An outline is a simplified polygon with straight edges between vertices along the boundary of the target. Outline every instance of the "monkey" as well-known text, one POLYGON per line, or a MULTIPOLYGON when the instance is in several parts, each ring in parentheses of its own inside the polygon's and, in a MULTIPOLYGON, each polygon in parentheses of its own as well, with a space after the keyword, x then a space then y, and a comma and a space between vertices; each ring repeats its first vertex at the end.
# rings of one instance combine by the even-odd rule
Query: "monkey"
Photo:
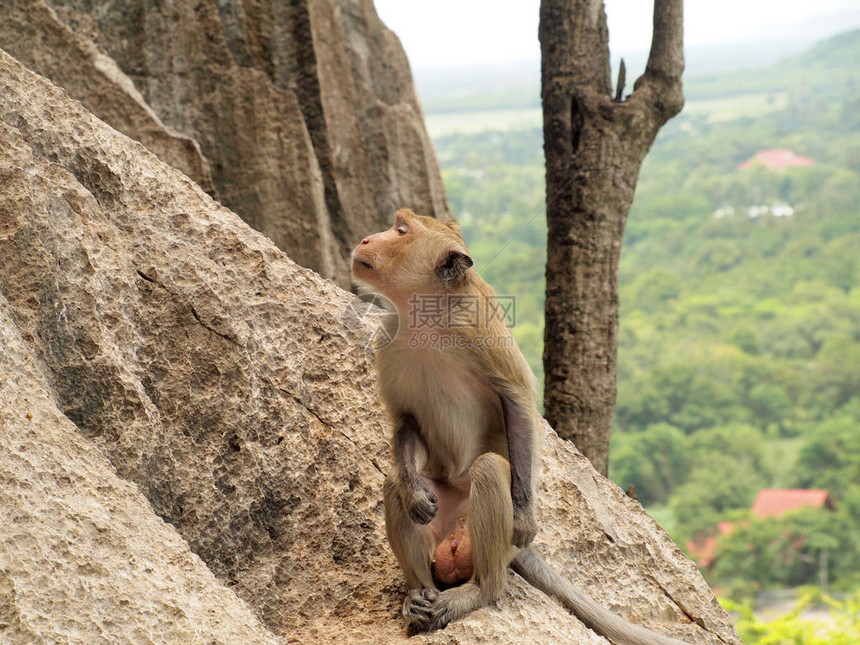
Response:
POLYGON ((409 586, 401 610, 409 634, 435 630, 501 598, 506 588, 509 567, 538 589, 557 598, 592 630, 619 645, 684 645, 680 641, 628 622, 606 609, 556 573, 529 547, 537 532, 536 510, 541 430, 540 414, 535 403, 533 373, 516 345, 492 288, 477 274, 458 225, 415 214, 409 209, 398 209, 390 229, 364 237, 353 252, 351 268, 354 283, 362 293, 380 295, 389 301, 400 323, 393 338, 376 352, 379 392, 393 423, 392 447, 393 469, 383 482, 386 536, 409 586))

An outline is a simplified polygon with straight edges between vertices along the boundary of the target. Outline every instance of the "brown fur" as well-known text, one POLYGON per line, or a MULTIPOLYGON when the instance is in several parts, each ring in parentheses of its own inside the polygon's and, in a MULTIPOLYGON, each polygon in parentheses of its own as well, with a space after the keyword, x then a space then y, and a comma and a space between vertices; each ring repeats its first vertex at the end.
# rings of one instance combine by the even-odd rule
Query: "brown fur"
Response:
POLYGON ((537 530, 535 511, 541 426, 534 399, 532 374, 501 316, 477 316, 457 303, 472 299, 481 307, 493 302, 494 290, 474 271, 459 227, 400 209, 391 229, 366 237, 353 253, 353 277, 363 291, 381 294, 391 301, 400 320, 396 337, 377 353, 380 393, 395 426, 392 440, 394 468, 384 484, 386 532, 410 589, 403 603, 403 615, 410 633, 435 629, 499 598, 506 588, 509 564, 535 586, 558 597, 591 627, 618 643, 636 645, 675 645, 679 642, 625 622, 561 580, 528 547, 537 530), (431 316, 417 316, 425 302, 431 303, 431 316))

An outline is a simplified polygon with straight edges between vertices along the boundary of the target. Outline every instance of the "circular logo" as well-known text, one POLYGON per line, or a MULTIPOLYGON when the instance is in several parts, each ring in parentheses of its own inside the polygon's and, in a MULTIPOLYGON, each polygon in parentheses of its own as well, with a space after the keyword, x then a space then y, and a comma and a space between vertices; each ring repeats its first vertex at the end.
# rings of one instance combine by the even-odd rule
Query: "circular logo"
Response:
POLYGON ((364 294, 355 299, 351 299, 344 313, 343 320, 344 326, 349 330, 357 332, 360 338, 359 345, 370 353, 374 352, 391 343, 397 334, 399 326, 399 317, 395 308, 391 301, 379 294, 364 294))

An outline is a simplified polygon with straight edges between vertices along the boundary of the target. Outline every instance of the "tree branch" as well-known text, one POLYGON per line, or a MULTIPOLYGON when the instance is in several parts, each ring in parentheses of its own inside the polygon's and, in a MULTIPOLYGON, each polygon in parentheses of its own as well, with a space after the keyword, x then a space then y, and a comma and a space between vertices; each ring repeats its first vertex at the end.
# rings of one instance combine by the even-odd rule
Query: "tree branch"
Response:
POLYGON ((645 74, 659 77, 679 86, 684 67, 683 38, 683 0, 655 0, 652 43, 645 74))
POLYGON ((683 0, 655 0, 654 5, 652 44, 645 72, 635 83, 634 92, 645 85, 655 91, 649 98, 652 106, 658 109, 664 121, 677 114, 683 108, 682 75, 684 68, 683 37, 683 0))
POLYGON ((623 99, 623 93, 624 87, 626 83, 626 68, 625 63, 623 58, 621 58, 620 63, 618 78, 616 89, 615 101, 620 103, 623 99))

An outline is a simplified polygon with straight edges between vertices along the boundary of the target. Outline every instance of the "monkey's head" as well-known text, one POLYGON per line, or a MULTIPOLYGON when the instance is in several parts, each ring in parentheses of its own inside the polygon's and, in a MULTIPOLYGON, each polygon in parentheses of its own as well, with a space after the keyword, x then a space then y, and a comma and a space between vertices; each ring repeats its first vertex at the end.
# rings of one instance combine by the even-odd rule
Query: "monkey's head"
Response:
POLYGON ((393 225, 387 230, 365 237, 353 252, 352 271, 353 280, 366 291, 384 295, 397 304, 415 293, 427 294, 438 293, 448 290, 462 280, 473 262, 467 250, 458 226, 454 223, 442 222, 433 218, 415 215, 410 209, 400 209, 395 214, 393 225))

